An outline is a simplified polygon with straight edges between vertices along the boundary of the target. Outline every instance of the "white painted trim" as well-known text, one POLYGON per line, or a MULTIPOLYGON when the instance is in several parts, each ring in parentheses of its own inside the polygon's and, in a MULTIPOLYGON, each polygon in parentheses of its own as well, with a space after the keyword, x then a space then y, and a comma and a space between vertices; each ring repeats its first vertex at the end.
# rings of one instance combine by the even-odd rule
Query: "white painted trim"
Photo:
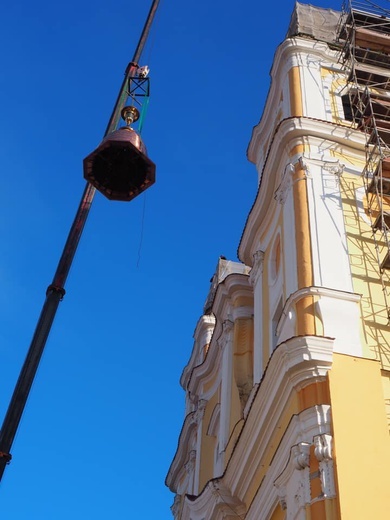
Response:
MULTIPOLYGON (((307 337, 295 337, 278 346, 274 352, 251 406, 238 442, 225 471, 223 482, 224 486, 231 491, 232 500, 239 500, 235 497, 244 496, 258 469, 265 449, 269 445, 284 409, 294 389, 298 390, 313 382, 323 380, 332 364, 333 348, 333 341, 328 338, 311 336, 307 337)), ((329 407, 324 405, 300 412, 298 420, 296 416, 292 417, 289 428, 297 422, 300 426, 293 427, 301 434, 298 440, 308 442, 316 435, 329 432, 329 407)), ((217 518, 212 512, 216 506, 210 482, 196 500, 185 500, 186 517, 195 520, 205 518, 217 518)), ((277 500, 277 495, 272 483, 277 476, 275 473, 271 481, 269 497, 274 507, 277 500)), ((167 478, 167 484, 174 490, 177 474, 172 466, 170 479, 167 478)), ((175 466, 177 473, 180 469, 179 460, 174 459, 175 466)), ((248 516, 248 520, 257 518, 248 516)), ((185 451, 181 445, 181 452, 185 451)))
MULTIPOLYGON (((269 225, 270 219, 278 205, 274 199, 274 193, 281 180, 280 176, 284 170, 285 165, 298 159, 300 157, 291 157, 287 154, 294 146, 305 143, 313 148, 323 150, 327 157, 333 149, 340 150, 341 146, 345 155, 356 154, 363 159, 365 152, 365 137, 363 133, 348 127, 305 117, 297 118, 286 118, 280 123, 275 131, 263 173, 262 180, 255 202, 249 214, 239 247, 239 258, 248 265, 252 265, 252 257, 260 241, 259 237, 269 225)), ((258 146, 261 146, 262 137, 261 132, 257 137, 259 141, 258 146)), ((264 250, 264 243, 260 247, 264 250)))
MULTIPOLYGON (((293 67, 299 66, 301 73, 305 66, 302 61, 302 55, 308 60, 314 63, 321 63, 321 66, 332 70, 339 73, 341 77, 346 75, 337 60, 338 54, 329 48, 327 44, 322 42, 316 42, 313 46, 313 41, 304 38, 296 37, 287 39, 277 48, 270 74, 271 76, 271 82, 269 91, 263 114, 258 125, 254 127, 251 140, 248 147, 248 159, 259 166, 261 166, 265 159, 262 155, 263 145, 271 140, 271 135, 275 127, 275 115, 278 111, 280 100, 281 90, 283 87, 284 108, 283 113, 283 117, 291 116, 290 111, 288 87, 289 83, 287 77, 289 70, 293 67), (262 136, 260 147, 257 137, 260 132, 262 136)), ((259 167, 259 181, 261 177, 262 167, 259 167)))
POLYGON ((330 287, 347 291, 352 291, 353 287, 344 217, 344 213, 340 188, 339 176, 343 170, 343 165, 337 162, 321 161, 312 161, 306 158, 307 165, 311 173, 308 185, 309 220, 312 251, 313 273, 313 285, 330 287))
POLYGON ((221 338, 218 342, 223 352, 222 359, 221 374, 221 402, 219 439, 219 449, 220 453, 224 453, 229 439, 230 415, 231 411, 232 391, 233 365, 233 341, 234 323, 229 320, 225 320, 223 323, 223 334, 221 338))
POLYGON ((195 418, 195 411, 186 416, 179 438, 176 452, 168 472, 165 482, 166 484, 172 492, 179 492, 179 484, 182 475, 185 470, 185 465, 188 459, 192 443, 191 441, 194 437, 197 428, 195 418))
POLYGON ((332 364, 333 350, 333 339, 313 336, 295 337, 278 346, 270 360, 257 394, 253 402, 238 443, 228 464, 226 472, 226 482, 231 488, 233 493, 242 496, 256 473, 261 457, 271 440, 281 414, 293 390, 299 390, 307 385, 324 379, 332 364))
POLYGON ((254 255, 253 274, 251 270, 250 281, 253 286, 254 308, 254 335, 253 358, 253 380, 255 384, 260 382, 263 372, 263 326, 264 328, 263 319, 263 264, 265 255, 263 251, 257 250, 254 255))
POLYGON ((193 520, 221 520, 225 519, 245 517, 246 511, 246 506, 237 497, 233 496, 231 492, 222 479, 214 479, 208 483, 200 496, 193 500, 187 496, 184 499, 182 518, 193 520))
POLYGON ((311 286, 298 290, 290 295, 286 301, 277 329, 277 334, 280 334, 281 330, 285 325, 286 321, 288 318, 288 313, 291 311, 298 301, 308 296, 324 297, 356 303, 360 303, 362 295, 355 293, 326 288, 327 287, 319 287, 311 286))
MULTIPOLYGON (((261 511, 264 518, 268 518, 273 511, 275 502, 279 496, 277 488, 285 488, 286 494, 289 481, 295 472, 300 468, 304 470, 305 466, 300 461, 294 460, 294 452, 297 457, 296 448, 300 445, 304 445, 309 446, 313 444, 315 436, 322 434, 329 434, 331 430, 331 414, 329 405, 318 405, 305 410, 299 414, 293 417, 287 429, 272 461, 272 463, 261 485, 262 491, 258 493, 247 516, 247 520, 257 520, 258 516, 255 516, 261 511)), ((301 476, 307 483, 308 474, 301 476)), ((287 510, 289 509, 288 499, 285 494, 287 510)), ((310 496, 306 498, 306 502, 310 504, 310 496)), ((291 518, 294 518, 294 511, 291 511, 291 518)))
POLYGON ((193 335, 194 339, 194 343, 190 359, 183 371, 180 379, 180 383, 184 390, 187 388, 188 383, 192 370, 203 362, 203 350, 205 346, 210 343, 215 326, 216 321, 214 315, 202 315, 198 321, 193 335))
POLYGON ((240 296, 253 298, 253 293, 252 288, 249 283, 249 276, 241 274, 230 274, 218 287, 215 296, 213 307, 214 315, 216 319, 216 323, 214 331, 206 358, 201 365, 194 367, 187 384, 187 391, 194 395, 202 396, 204 387, 214 380, 214 387, 208 391, 207 397, 216 389, 217 381, 221 381, 221 375, 219 371, 221 364, 221 350, 218 346, 218 341, 222 333, 222 324, 225 319, 233 319, 233 299, 240 296))

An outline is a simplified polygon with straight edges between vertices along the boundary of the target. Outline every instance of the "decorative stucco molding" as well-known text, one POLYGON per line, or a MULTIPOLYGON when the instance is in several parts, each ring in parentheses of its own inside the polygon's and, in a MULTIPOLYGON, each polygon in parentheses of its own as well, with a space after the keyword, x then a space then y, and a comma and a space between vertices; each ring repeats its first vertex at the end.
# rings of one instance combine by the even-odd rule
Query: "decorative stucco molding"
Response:
MULTIPOLYGON (((247 264, 251 263, 254 248, 258 244, 259 230, 259 224, 265 221, 272 205, 277 203, 273 199, 278 181, 274 176, 275 171, 281 171, 292 159, 288 154, 288 150, 307 139, 308 147, 326 149, 328 155, 331 150, 338 149, 341 145, 346 152, 359 154, 364 161, 365 154, 365 139, 363 133, 343 125, 336 125, 332 122, 306 117, 286 117, 276 127, 271 141, 271 145, 264 164, 258 164, 258 168, 261 168, 261 182, 255 202, 249 214, 239 247, 238 254, 240 260, 247 264)), ((256 157, 262 148, 264 140, 260 127, 255 127, 250 147, 254 162, 258 161, 256 157)))
POLYGON ((253 258, 253 266, 250 272, 249 278, 249 282, 253 287, 256 286, 258 279, 262 276, 263 270, 263 266, 265 253, 263 251, 259 250, 254 253, 253 258))
POLYGON ((309 468, 310 458, 310 444, 306 442, 301 442, 291 447, 288 462, 282 472, 277 478, 274 483, 280 500, 280 495, 284 496, 284 509, 287 509, 288 518, 297 518, 297 514, 307 506, 311 502, 310 483, 310 472, 309 468))
POLYGON ((324 287, 311 286, 300 289, 289 296, 286 301, 276 329, 276 334, 280 341, 287 341, 291 335, 291 324, 295 317, 295 307, 298 301, 307 296, 314 296, 316 299, 315 309, 317 315, 322 322, 324 336, 335 338, 335 351, 351 355, 362 356, 362 346, 360 338, 359 319, 359 304, 361 300, 361 295, 355 293, 324 287))
POLYGON ((207 436, 217 437, 219 429, 220 415, 220 410, 221 406, 220 403, 217 403, 214 408, 210 419, 207 431, 207 436))
POLYGON ((210 314, 206 315, 202 315, 197 324, 194 333, 194 345, 192 350, 191 357, 187 365, 184 369, 180 379, 180 383, 184 390, 186 389, 193 370, 197 366, 203 361, 203 356, 199 357, 199 350, 203 352, 204 346, 210 343, 214 330, 216 321, 214 316, 210 314))
POLYGON ((231 317, 229 316, 223 323, 223 334, 228 335, 232 332, 234 326, 234 322, 230 319, 231 317))
POLYGON ((333 461, 332 450, 332 436, 329 434, 322 434, 314 437, 315 452, 314 452, 316 457, 319 462, 320 475, 322 492, 322 496, 325 498, 332 498, 336 496, 336 489, 335 485, 333 461))
POLYGON ((259 124, 254 127, 248 149, 248 159, 252 162, 257 164, 263 144, 270 135, 274 127, 275 115, 279 101, 280 91, 280 85, 282 85, 290 68, 296 66, 300 65, 298 58, 300 53, 310 53, 313 59, 318 62, 319 60, 329 68, 333 68, 336 73, 344 74, 337 60, 339 56, 326 44, 318 41, 314 47, 310 39, 297 37, 286 39, 277 49, 271 71, 272 78, 268 101, 265 107, 264 112, 259 124))
POLYGON ((280 507, 281 505, 282 510, 286 510, 287 508, 287 493, 286 486, 282 486, 281 484, 277 490, 279 501, 280 507))
POLYGON ((182 518, 191 518, 191 520, 202 520, 206 519, 219 520, 234 520, 245 517, 246 511, 245 505, 238 497, 233 495, 230 489, 219 479, 214 479, 207 484, 205 488, 197 498, 185 496, 182 518))
POLYGON ((187 463, 185 464, 185 468, 187 472, 189 475, 193 473, 195 467, 196 457, 196 452, 195 450, 191 450, 189 454, 189 459, 187 463))
POLYGON ((284 204, 290 192, 293 182, 292 178, 295 170, 294 165, 290 163, 286 165, 281 183, 280 183, 275 192, 274 197, 276 201, 280 204, 284 204))
POLYGON ((295 469, 300 470, 304 469, 309 467, 310 459, 310 443, 302 442, 292 447, 293 463, 295 469))
POLYGON ((182 496, 178 494, 175 495, 173 506, 172 504, 171 509, 171 511, 175 519, 178 516, 181 508, 182 500, 182 496))
POLYGON ((343 173, 345 169, 345 164, 339 162, 341 161, 337 160, 338 161, 324 161, 323 164, 323 169, 333 174, 337 177, 339 178, 343 173))
POLYGON ((316 457, 319 462, 325 461, 326 462, 332 459, 332 436, 328 434, 323 434, 314 437, 315 450, 314 452, 316 457))
POLYGON ((234 322, 231 315, 229 315, 227 319, 223 321, 222 326, 222 333, 217 342, 222 351, 227 344, 232 338, 232 334, 234 327, 234 322))
POLYGON ((344 301, 355 303, 359 303, 361 299, 361 295, 356 293, 352 293, 324 287, 309 286, 299 290, 290 295, 287 299, 280 319, 277 326, 276 333, 279 335, 290 310, 295 306, 298 301, 308 296, 324 297, 344 301))
MULTIPOLYGON (((298 391, 307 385, 325 378, 332 365, 334 341, 330 338, 314 336, 295 337, 278 346, 272 355, 263 378, 253 399, 240 439, 228 464, 224 479, 235 495, 243 496, 261 467, 265 448, 271 444, 280 423, 280 411, 284 409, 294 389, 298 391)), ((293 416, 261 485, 261 490, 251 508, 251 515, 248 519, 265 518, 272 512, 279 499, 274 483, 285 467, 292 446, 302 443, 312 444, 315 435, 329 434, 331 417, 329 405, 318 405, 302 411, 299 415, 293 416)), ((309 468, 304 468, 298 473, 309 472, 309 468)), ((290 461, 291 471, 297 471, 290 461)), ((302 445, 301 451, 306 450, 302 445)))
POLYGON ((203 418, 205 410, 207 404, 207 400, 201 398, 198 402, 197 408, 193 414, 192 417, 192 422, 199 424, 200 422, 203 418))

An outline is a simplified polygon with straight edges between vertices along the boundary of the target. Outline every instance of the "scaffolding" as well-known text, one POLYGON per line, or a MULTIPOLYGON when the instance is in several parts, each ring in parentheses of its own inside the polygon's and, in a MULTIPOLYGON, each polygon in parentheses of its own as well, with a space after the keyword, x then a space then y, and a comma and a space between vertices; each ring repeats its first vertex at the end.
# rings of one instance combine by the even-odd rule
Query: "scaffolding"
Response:
POLYGON ((361 130, 366 135, 366 159, 363 174, 367 203, 367 212, 371 220, 373 238, 388 318, 390 321, 388 285, 390 280, 390 11, 369 0, 357 2, 350 0, 344 3, 338 38, 342 49, 340 59, 347 72, 347 92, 343 97, 343 101, 346 117, 351 120, 356 128, 361 130))

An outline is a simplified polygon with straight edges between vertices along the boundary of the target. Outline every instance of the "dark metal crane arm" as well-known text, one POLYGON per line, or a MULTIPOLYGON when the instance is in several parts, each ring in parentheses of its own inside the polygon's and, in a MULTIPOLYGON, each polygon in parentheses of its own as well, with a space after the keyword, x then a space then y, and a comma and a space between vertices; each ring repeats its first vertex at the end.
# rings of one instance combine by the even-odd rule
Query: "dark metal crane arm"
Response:
MULTIPOLYGON (((60 259, 52 282, 47 289, 46 296, 38 322, 25 360, 18 379, 0 431, 0 482, 6 465, 11 459, 10 451, 28 398, 29 393, 37 371, 41 357, 55 317, 58 306, 65 293, 65 283, 94 198, 95 189, 91 184, 87 184, 84 191, 60 259)), ((121 111, 127 99, 127 88, 128 80, 138 67, 137 63, 140 58, 147 39, 152 22, 160 0, 153 0, 151 8, 149 12, 133 58, 126 70, 124 79, 104 136, 115 130, 118 124, 121 111)))

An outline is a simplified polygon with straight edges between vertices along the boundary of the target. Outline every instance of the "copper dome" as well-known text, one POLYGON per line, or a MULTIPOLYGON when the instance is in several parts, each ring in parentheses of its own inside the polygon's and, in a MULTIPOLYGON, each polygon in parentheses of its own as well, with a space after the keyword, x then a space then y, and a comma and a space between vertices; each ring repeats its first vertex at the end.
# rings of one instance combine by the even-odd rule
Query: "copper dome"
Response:
POLYGON ((155 182, 155 165, 147 156, 146 148, 139 134, 133 129, 128 126, 119 129, 107 135, 96 149, 83 160, 84 178, 104 195, 111 200, 130 201, 150 186, 155 182))

